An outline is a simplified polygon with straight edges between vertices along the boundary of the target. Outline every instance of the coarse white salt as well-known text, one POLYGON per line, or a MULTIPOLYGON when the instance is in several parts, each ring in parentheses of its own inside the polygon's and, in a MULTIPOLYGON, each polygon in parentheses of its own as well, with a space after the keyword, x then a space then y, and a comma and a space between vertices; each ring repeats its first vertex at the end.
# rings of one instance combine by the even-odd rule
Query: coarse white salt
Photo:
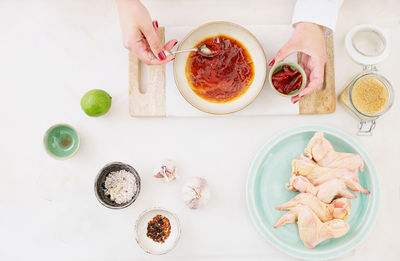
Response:
POLYGON ((120 171, 115 171, 108 174, 105 181, 105 185, 106 191, 105 195, 109 195, 111 200, 119 204, 123 204, 131 200, 134 195, 136 191, 136 180, 135 176, 131 173, 127 171, 123 170, 118 170, 120 171))

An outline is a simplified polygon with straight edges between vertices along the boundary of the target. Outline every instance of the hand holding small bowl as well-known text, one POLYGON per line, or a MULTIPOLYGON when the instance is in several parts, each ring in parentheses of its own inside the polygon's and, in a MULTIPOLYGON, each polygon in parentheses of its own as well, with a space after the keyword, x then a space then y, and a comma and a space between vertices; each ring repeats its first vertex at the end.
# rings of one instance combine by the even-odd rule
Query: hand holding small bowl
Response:
POLYGON ((279 95, 287 97, 294 97, 299 95, 304 89, 307 83, 307 76, 304 70, 298 63, 288 62, 284 61, 286 62, 281 62, 274 65, 271 69, 269 75, 269 81, 270 85, 279 95))
POLYGON ((292 36, 286 44, 279 50, 274 59, 269 65, 271 67, 275 64, 282 62, 288 56, 296 52, 302 52, 303 54, 299 64, 304 70, 308 78, 308 83, 304 89, 297 95, 292 97, 292 102, 295 103, 299 101, 299 99, 310 93, 323 83, 324 77, 324 68, 326 61, 326 53, 324 35, 324 30, 322 26, 312 23, 303 22, 296 24, 294 32, 292 36))

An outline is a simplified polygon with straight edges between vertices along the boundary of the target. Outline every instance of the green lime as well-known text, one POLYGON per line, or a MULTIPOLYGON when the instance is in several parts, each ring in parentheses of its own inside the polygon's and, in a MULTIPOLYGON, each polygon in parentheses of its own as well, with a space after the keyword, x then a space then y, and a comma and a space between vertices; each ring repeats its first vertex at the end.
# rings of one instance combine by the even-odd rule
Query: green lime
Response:
POLYGON ((84 95, 81 100, 81 106, 85 113, 90 116, 97 117, 103 115, 108 112, 111 106, 111 101, 112 99, 110 95, 106 92, 102 90, 96 89, 92 90, 91 90, 84 95))

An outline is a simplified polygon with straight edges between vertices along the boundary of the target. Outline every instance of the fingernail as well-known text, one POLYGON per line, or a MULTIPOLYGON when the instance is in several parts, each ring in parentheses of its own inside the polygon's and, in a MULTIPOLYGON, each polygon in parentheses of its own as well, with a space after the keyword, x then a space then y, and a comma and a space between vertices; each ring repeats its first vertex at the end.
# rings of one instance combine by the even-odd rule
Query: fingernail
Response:
POLYGON ((158 29, 158 21, 156 20, 152 22, 154 28, 157 29, 158 29))
POLYGON ((160 60, 165 60, 166 58, 165 52, 163 51, 162 51, 158 53, 158 56, 160 60))
POLYGON ((274 59, 269 63, 269 67, 272 67, 275 63, 275 59, 274 59))
POLYGON ((177 41, 175 41, 173 45, 173 47, 179 42, 177 41))

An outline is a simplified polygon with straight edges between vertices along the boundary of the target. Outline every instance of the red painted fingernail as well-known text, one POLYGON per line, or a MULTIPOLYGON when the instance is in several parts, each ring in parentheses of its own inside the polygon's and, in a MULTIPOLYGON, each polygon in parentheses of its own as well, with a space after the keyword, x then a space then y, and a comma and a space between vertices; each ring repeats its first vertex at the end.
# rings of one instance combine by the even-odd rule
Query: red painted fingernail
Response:
POLYGON ((154 28, 157 29, 158 29, 158 21, 156 20, 152 22, 154 28))
POLYGON ((162 51, 158 53, 158 56, 160 60, 165 60, 166 58, 165 52, 163 51, 162 51))
POLYGON ((275 59, 274 59, 269 63, 269 67, 272 67, 275 63, 275 59))
POLYGON ((175 41, 173 45, 173 47, 179 42, 177 41, 175 41))

